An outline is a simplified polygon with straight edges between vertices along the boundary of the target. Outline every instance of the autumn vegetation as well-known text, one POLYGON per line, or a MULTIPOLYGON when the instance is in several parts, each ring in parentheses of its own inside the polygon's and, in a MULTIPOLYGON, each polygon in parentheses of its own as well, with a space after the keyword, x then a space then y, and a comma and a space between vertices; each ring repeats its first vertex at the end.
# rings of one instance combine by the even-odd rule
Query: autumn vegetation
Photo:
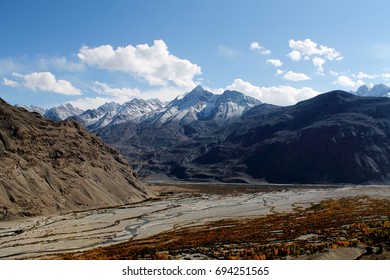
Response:
POLYGON ((101 247, 88 251, 64 254, 54 258, 63 259, 184 259, 200 258, 207 259, 233 259, 260 260, 293 258, 317 253, 344 247, 359 247, 375 246, 388 249, 390 237, 390 200, 361 196, 355 197, 326 200, 306 208, 296 208, 290 213, 277 213, 262 217, 247 219, 233 219, 211 222, 204 225, 174 229, 146 239, 134 240, 106 247, 101 247))

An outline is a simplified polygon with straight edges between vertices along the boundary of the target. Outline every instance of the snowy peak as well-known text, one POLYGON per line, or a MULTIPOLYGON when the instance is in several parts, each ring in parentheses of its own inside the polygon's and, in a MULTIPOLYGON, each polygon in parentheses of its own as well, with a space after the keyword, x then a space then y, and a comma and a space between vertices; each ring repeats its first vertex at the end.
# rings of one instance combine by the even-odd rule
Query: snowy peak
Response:
POLYGON ((203 92, 204 90, 204 88, 200 85, 196 86, 191 92, 203 92))
POLYGON ((221 95, 220 96, 217 101, 218 103, 231 102, 239 104, 243 106, 255 106, 263 103, 258 100, 258 99, 248 96, 247 96, 240 92, 227 90, 221 95))
POLYGON ((159 114, 155 120, 161 123, 169 122, 174 120, 183 123, 188 123, 192 121, 199 120, 207 121, 205 120, 225 121, 235 117, 241 116, 245 111, 254 106, 261 104, 259 100, 245 95, 237 91, 226 91, 221 95, 217 95, 205 90, 200 86, 198 86, 190 92, 179 98, 177 98, 167 105, 166 110, 159 114))
POLYGON ((195 87, 192 91, 187 93, 182 97, 181 96, 175 99, 167 105, 167 108, 173 107, 177 107, 180 110, 187 109, 191 107, 201 106, 201 104, 203 104, 211 102, 215 98, 214 94, 204 89, 200 86, 195 87))
POLYGON ((112 102, 108 103, 108 102, 104 104, 97 108, 98 111, 104 113, 108 112, 109 111, 114 111, 118 109, 121 105, 115 102, 112 102))
POLYGON ((59 121, 67 119, 67 118, 72 116, 76 116, 84 112, 80 109, 76 107, 75 107, 69 103, 65 103, 57 107, 54 107, 46 111, 43 116, 46 118, 56 121, 59 121))
POLYGON ((117 124, 122 123, 128 121, 134 121, 139 122, 147 118, 152 112, 157 112, 163 108, 162 102, 157 99, 146 100, 135 98, 128 102, 127 102, 120 106, 116 115, 112 120, 110 124, 117 124))
POLYGON ((207 119, 222 120, 226 120, 241 116, 244 112, 253 107, 262 103, 259 100, 245 95, 237 91, 226 91, 221 95, 217 96, 217 98, 214 104, 210 104, 210 108, 206 108, 200 118, 207 119))
POLYGON ((177 121, 183 123, 188 123, 192 121, 197 120, 197 114, 200 112, 210 104, 215 102, 216 96, 212 93, 204 89, 200 86, 198 86, 191 91, 183 95, 176 98, 172 101, 166 105, 165 109, 152 117, 152 122, 167 123, 173 121, 177 121))
POLYGON ((90 109, 77 116, 70 117, 70 119, 77 121, 83 124, 84 126, 93 131, 104 127, 108 125, 113 125, 118 124, 129 121, 139 122, 144 119, 148 117, 151 113, 159 111, 163 107, 163 103, 157 99, 145 100, 135 98, 132 100, 121 105, 117 103, 113 102, 104 104, 96 109, 90 109))
POLYGON ((376 84, 378 85, 374 85, 371 89, 369 86, 365 85, 360 86, 356 92, 353 93, 360 96, 380 97, 390 97, 390 87, 387 86, 383 84, 376 84))
POLYGON ((229 120, 229 119, 241 116, 245 111, 254 106, 261 104, 259 100, 245 95, 237 91, 233 91, 227 90, 221 95, 215 95, 215 101, 208 104, 208 105, 203 111, 198 114, 199 120, 229 120))

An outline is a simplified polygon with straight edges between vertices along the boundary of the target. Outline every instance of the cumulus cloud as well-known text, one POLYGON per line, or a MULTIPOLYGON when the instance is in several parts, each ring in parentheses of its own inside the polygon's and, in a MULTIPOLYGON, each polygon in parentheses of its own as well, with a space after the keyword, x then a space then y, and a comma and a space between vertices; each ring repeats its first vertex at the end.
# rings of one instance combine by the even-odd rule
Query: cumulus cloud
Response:
POLYGON ((281 67, 283 64, 281 60, 277 59, 268 59, 266 62, 269 64, 273 65, 275 67, 281 67))
POLYGON ((323 57, 324 58, 328 60, 339 60, 343 59, 343 58, 339 52, 338 52, 333 48, 328 47, 321 45, 318 47, 317 43, 314 42, 309 39, 307 39, 303 41, 300 40, 296 41, 292 39, 290 40, 289 41, 289 45, 293 50, 294 51, 299 52, 301 56, 305 59, 310 59, 315 56, 323 57))
POLYGON ((355 88, 365 84, 364 82, 360 80, 354 81, 350 78, 344 75, 340 75, 333 83, 334 85, 343 87, 348 88, 355 88))
POLYGON ((300 81, 309 80, 312 79, 303 73, 298 73, 290 71, 288 71, 283 75, 283 79, 290 81, 300 81))
POLYGON ((78 54, 79 59, 85 64, 107 70, 125 72, 130 74, 145 81, 151 85, 161 85, 166 86, 173 82, 176 86, 189 88, 195 86, 193 79, 195 75, 201 74, 201 68, 197 65, 192 63, 188 60, 179 58, 169 53, 167 46, 163 40, 155 40, 153 45, 142 44, 134 46, 130 45, 123 47, 119 47, 115 49, 110 45, 103 45, 98 47, 92 48, 85 46, 81 48, 78 54))
POLYGON ((326 61, 325 59, 318 57, 316 57, 312 59, 313 64, 315 68, 318 73, 323 73, 324 70, 323 65, 326 61))
POLYGON ((227 87, 227 89, 236 90, 248 95, 256 98, 265 103, 283 106, 292 105, 297 103, 297 102, 311 98, 319 94, 320 93, 309 87, 295 88, 296 87, 286 86, 262 87, 252 85, 252 84, 241 79, 235 79, 233 83, 227 87))
POLYGON ((309 39, 303 41, 299 40, 295 41, 294 39, 289 40, 289 45, 292 50, 288 55, 293 61, 298 61, 302 59, 307 60, 312 60, 313 64, 316 69, 318 73, 322 73, 324 69, 323 68, 324 63, 327 61, 339 60, 343 59, 340 53, 333 48, 321 45, 318 46, 318 44, 309 39))
POLYGON ((301 60, 302 56, 300 52, 295 50, 293 51, 291 51, 288 55, 293 61, 297 61, 301 60))
POLYGON ((38 90, 51 92, 60 94, 65 95, 80 95, 82 94, 80 90, 76 88, 69 82, 65 80, 57 80, 53 74, 49 72, 34 72, 26 75, 15 73, 12 74, 17 80, 17 81, 5 79, 4 80, 3 84, 8 86, 17 87, 24 87, 36 91, 38 90))
POLYGON ((276 75, 283 75, 284 73, 284 71, 279 69, 276 70, 276 75))
POLYGON ((250 50, 252 50, 258 52, 263 55, 267 55, 271 54, 271 51, 265 48, 264 46, 260 45, 260 43, 256 42, 252 42, 250 45, 250 50))

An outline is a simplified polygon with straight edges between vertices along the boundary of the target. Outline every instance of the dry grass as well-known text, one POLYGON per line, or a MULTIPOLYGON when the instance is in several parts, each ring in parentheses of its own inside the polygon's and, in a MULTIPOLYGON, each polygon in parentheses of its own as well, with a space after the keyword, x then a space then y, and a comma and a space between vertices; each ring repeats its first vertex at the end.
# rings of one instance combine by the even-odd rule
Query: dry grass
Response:
POLYGON ((177 229, 159 234, 150 238, 125 242, 111 246, 98 248, 88 251, 65 254, 55 257, 61 259, 175 259, 185 256, 200 254, 213 259, 282 259, 288 256, 296 257, 341 247, 370 246, 389 246, 390 232, 390 201, 385 199, 377 199, 361 196, 362 197, 345 198, 334 200, 325 200, 306 209, 296 209, 290 213, 274 214, 253 219, 231 220, 224 220, 213 222, 200 226, 177 229), (313 239, 303 240, 296 239, 305 234, 312 234, 313 239))

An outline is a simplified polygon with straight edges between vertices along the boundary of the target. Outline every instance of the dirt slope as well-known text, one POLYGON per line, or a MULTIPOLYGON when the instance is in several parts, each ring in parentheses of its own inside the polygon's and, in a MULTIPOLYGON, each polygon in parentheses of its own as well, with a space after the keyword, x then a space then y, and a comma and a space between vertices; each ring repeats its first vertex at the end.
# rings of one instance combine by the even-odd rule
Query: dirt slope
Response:
POLYGON ((106 206, 111 206, 140 201, 151 196, 152 192, 145 187, 136 177, 131 168, 116 152, 108 147, 98 138, 73 121, 56 123, 42 118, 39 114, 28 112, 22 108, 14 107, 0 99, 0 220, 21 216, 32 216, 46 214, 61 211, 73 211, 106 206))

